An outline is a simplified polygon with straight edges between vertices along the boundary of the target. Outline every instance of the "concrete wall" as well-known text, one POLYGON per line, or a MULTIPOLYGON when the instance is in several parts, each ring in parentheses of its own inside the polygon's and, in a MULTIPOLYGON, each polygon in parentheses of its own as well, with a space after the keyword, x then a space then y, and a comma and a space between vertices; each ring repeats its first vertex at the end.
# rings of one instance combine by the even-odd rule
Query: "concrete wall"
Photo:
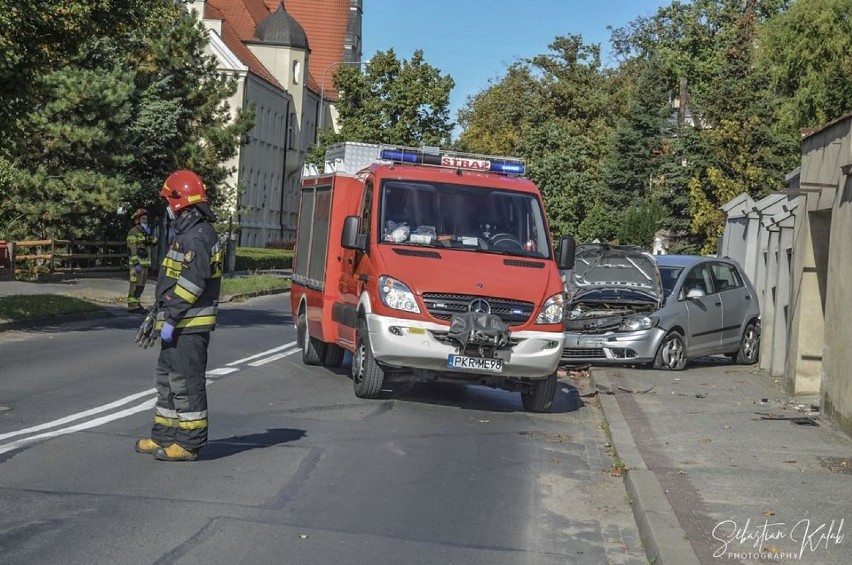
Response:
POLYGON ((852 239, 852 154, 852 117, 834 125, 823 140, 830 148, 825 173, 831 171, 834 176, 826 176, 836 182, 837 189, 832 206, 830 220, 830 243, 826 259, 827 273, 824 295, 826 329, 820 394, 822 411, 852 435, 852 351, 852 329, 849 322, 852 318, 852 239))
POLYGON ((852 190, 849 173, 852 168, 852 114, 827 125, 803 140, 800 185, 803 197, 802 213, 798 214, 793 245, 793 282, 791 290, 791 321, 785 381, 788 390, 796 394, 820 394, 822 411, 852 434, 852 356, 852 326, 849 322, 852 311, 850 284, 852 277, 852 250, 849 245, 852 234, 852 190))

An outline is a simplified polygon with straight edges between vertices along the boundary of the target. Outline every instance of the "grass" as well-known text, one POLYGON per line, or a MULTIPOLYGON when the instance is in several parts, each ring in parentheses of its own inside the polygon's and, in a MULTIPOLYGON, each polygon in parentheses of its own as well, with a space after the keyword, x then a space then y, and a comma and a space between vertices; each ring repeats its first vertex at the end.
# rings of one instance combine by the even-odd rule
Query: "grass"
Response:
POLYGON ((284 278, 272 275, 251 275, 226 278, 222 278, 222 285, 221 296, 252 293, 257 292, 276 289, 289 288, 291 283, 289 278, 284 278))
POLYGON ((101 306, 88 301, 61 295, 43 294, 41 295, 14 295, 0 298, 0 319, 13 320, 25 320, 50 317, 65 314, 93 312, 101 310, 101 306))

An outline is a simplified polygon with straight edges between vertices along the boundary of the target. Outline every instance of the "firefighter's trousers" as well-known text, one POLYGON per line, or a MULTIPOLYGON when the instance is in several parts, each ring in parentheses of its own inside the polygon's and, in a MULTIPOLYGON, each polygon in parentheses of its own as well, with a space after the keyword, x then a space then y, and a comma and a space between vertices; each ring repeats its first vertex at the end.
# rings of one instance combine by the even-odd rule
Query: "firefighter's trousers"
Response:
POLYGON ((141 307, 140 299, 143 293, 147 280, 149 267, 143 265, 141 273, 136 273, 135 269, 131 265, 129 276, 129 287, 127 299, 127 305, 129 310, 141 307))
POLYGON ((171 342, 163 342, 156 366, 156 379, 157 399, 151 438, 161 445, 166 446, 176 443, 187 449, 196 450, 207 444, 208 433, 206 379, 207 353, 211 332, 185 334, 176 333, 171 342))

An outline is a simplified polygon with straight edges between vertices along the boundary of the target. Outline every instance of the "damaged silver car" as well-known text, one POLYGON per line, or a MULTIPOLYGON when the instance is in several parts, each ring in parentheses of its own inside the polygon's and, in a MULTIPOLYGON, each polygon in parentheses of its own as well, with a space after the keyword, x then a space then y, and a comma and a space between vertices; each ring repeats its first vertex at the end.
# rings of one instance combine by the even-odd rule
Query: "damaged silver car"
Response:
POLYGON ((566 339, 561 362, 571 364, 645 364, 668 370, 683 370, 689 359, 723 353, 739 364, 755 364, 759 359, 760 311, 756 292, 738 264, 734 260, 711 257, 682 255, 652 255, 638 247, 585 244, 577 247, 574 269, 568 273, 566 284, 568 311, 565 325, 566 339))

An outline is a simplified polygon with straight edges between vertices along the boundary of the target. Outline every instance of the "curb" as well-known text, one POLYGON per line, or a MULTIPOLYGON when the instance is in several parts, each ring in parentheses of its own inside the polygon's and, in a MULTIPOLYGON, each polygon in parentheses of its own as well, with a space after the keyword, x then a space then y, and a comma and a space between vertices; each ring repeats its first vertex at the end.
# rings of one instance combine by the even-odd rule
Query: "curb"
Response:
POLYGON ((619 458, 628 467, 624 477, 624 485, 632 507, 635 521, 649 562, 656 565, 699 565, 699 560, 676 516, 655 473, 647 468, 626 421, 614 396, 614 390, 606 375, 595 376, 593 369, 589 369, 590 384, 599 392, 598 396, 613 446, 619 458))
POLYGON ((107 310, 70 314, 64 314, 32 319, 7 321, 0 321, 0 333, 11 330, 15 330, 30 329, 54 325, 58 325, 76 322, 110 318, 115 317, 115 315, 107 310))

